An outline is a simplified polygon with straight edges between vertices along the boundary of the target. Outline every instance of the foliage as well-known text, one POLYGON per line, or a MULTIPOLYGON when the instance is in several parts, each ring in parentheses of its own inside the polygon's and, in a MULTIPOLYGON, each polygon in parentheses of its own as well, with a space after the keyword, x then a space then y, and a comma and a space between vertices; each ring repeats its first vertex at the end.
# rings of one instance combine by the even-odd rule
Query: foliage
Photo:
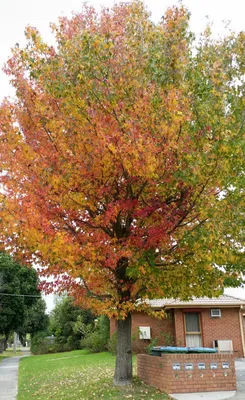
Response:
POLYGON ((132 386, 121 389, 111 386, 111 378, 113 374, 113 369, 115 357, 108 353, 90 354, 86 354, 86 350, 78 350, 72 352, 39 356, 27 357, 21 360, 19 369, 18 390, 18 400, 30 400, 35 397, 41 400, 47 400, 49 397, 55 400, 81 399, 92 400, 97 399, 114 400, 131 398, 135 400, 143 399, 148 400, 167 400, 168 396, 157 390, 147 386, 140 382, 135 378, 132 386))
POLYGON ((45 313, 46 311, 46 304, 44 299, 40 298, 30 307, 25 309, 24 314, 24 320, 23 324, 19 327, 18 332, 21 341, 24 343, 26 339, 26 335, 30 333, 31 337, 38 332, 47 330, 49 322, 49 318, 47 314, 45 313))
POLYGON ((55 340, 53 348, 53 351, 65 351, 72 350, 80 348, 80 340, 84 337, 86 333, 92 329, 94 317, 90 311, 84 310, 80 307, 73 304, 74 299, 67 297, 63 297, 56 305, 50 316, 50 332, 55 336, 55 340))
MULTIPOLYGON (((37 288, 39 283, 36 271, 32 268, 21 265, 13 260, 8 254, 2 252, 0 255, 0 333, 4 334, 7 338, 11 331, 23 332, 23 327, 28 325, 28 318, 37 304, 39 305, 43 304, 43 306, 40 310, 40 317, 36 322, 32 321, 32 333, 40 328, 41 318, 44 317, 45 308, 41 299, 37 297, 40 296, 40 290, 37 288), (30 297, 25 297, 21 295, 30 295, 30 297)), ((31 324, 30 318, 29 323, 31 324)))
POLYGON ((99 331, 95 331, 90 333, 81 340, 81 348, 83 348, 88 349, 91 353, 95 353, 102 352, 106 350, 107 350, 107 340, 101 335, 99 331))
POLYGON ((149 344, 146 348, 146 350, 147 354, 151 354, 152 348, 158 345, 158 340, 159 340, 157 337, 152 339, 151 340, 149 344))
POLYGON ((161 337, 162 337, 164 341, 164 345, 167 346, 174 346, 175 344, 175 339, 172 334, 164 332, 162 334, 161 332, 161 337))
POLYGON ((6 193, 3 199, 2 219, 6 222, 1 234, 11 238, 7 244, 30 260, 35 255, 44 275, 52 274, 58 277, 56 282, 86 305, 121 318, 136 308, 136 299, 147 296, 182 297, 219 294, 227 278, 229 283, 238 278, 243 264, 238 250, 241 243, 237 214, 244 197, 239 198, 243 165, 244 137, 243 133, 244 83, 240 78, 244 73, 244 34, 232 35, 220 41, 212 41, 209 30, 205 31, 194 52, 192 37, 188 29, 189 14, 182 6, 168 9, 162 23, 155 25, 149 18, 141 2, 117 5, 111 10, 104 9, 99 16, 89 6, 70 19, 63 17, 53 29, 57 42, 57 49, 45 44, 37 30, 29 27, 25 30, 28 44, 24 50, 16 46, 6 68, 16 90, 16 103, 4 102, 1 108, 1 163, 5 173, 1 177, 6 193))
POLYGON ((115 355, 117 351, 117 342, 118 344, 117 336, 117 332, 114 332, 111 336, 109 340, 108 341, 108 351, 113 354, 115 355))
POLYGON ((43 354, 51 353, 55 352, 53 344, 47 336, 45 332, 38 332, 32 337, 31 344, 31 353, 36 355, 43 354))
POLYGON ((94 9, 85 5, 81 12, 70 19, 63 16, 53 28, 56 39, 55 47, 45 43, 37 30, 28 26, 26 30, 27 45, 23 49, 16 45, 5 69, 16 90, 16 101, 5 100, 0 109, 0 136, 1 144, 0 165, 3 171, 0 178, 3 188, 1 214, 1 238, 6 246, 30 263, 34 260, 41 266, 40 273, 46 277, 55 276, 56 282, 44 285, 46 290, 68 291, 83 307, 89 307, 98 314, 103 314, 125 321, 134 310, 149 310, 146 298, 160 297, 188 299, 192 296, 219 295, 226 285, 240 286, 244 269, 244 155, 245 33, 230 33, 222 39, 212 40, 210 27, 205 30, 198 43, 194 42, 189 26, 189 12, 182 6, 169 8, 159 24, 152 22, 143 4, 138 0, 127 3, 120 3, 97 14, 94 9))
POLYGON ((84 338, 83 338, 80 343, 82 349, 83 348, 87 349, 91 352, 95 353, 97 352, 101 352, 107 350, 108 346, 108 342, 110 334, 110 323, 108 317, 104 316, 99 316, 98 321, 94 331, 88 330, 87 331, 84 338))
POLYGON ((56 339, 52 336, 47 336, 47 332, 38 332, 38 333, 34 335, 31 341, 31 353, 35 355, 64 352, 69 351, 78 344, 76 342, 74 346, 74 341, 72 337, 65 338, 60 336, 56 339))
POLYGON ((97 324, 97 328, 102 336, 103 336, 107 342, 110 336, 110 321, 108 317, 104 315, 100 316, 99 316, 97 324))

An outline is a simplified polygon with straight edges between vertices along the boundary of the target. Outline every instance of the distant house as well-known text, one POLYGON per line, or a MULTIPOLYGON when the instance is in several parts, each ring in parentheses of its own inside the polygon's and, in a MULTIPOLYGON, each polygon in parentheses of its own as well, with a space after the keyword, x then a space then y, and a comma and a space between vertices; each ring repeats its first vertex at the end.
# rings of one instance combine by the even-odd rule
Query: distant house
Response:
MULTIPOLYGON (((244 323, 245 315, 245 301, 228 295, 223 295, 217 298, 195 298, 190 301, 184 301, 169 299, 163 299, 149 300, 150 307, 155 310, 165 309, 167 313, 167 318, 159 320, 142 312, 133 312, 132 319, 133 349, 137 352, 142 352, 153 339, 157 337, 157 345, 171 345, 193 347, 217 347, 220 352, 233 351, 237 357, 245 357, 244 323)), ((116 320, 111 320, 110 330, 112 334, 116 329, 116 320)))

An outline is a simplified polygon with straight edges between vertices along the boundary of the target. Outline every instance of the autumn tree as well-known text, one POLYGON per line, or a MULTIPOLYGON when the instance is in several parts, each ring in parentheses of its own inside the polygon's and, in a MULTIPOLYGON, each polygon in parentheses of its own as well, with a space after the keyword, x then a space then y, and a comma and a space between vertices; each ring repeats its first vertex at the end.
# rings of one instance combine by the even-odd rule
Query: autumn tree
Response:
POLYGON ((2 243, 30 263, 34 261, 40 265, 40 275, 57 277, 54 283, 46 285, 46 290, 65 290, 81 304, 100 314, 118 319, 118 346, 114 382, 119 385, 130 383, 132 374, 131 351, 131 315, 134 310, 148 310, 146 299, 160 297, 188 299, 192 296, 219 295, 226 285, 239 286, 244 265, 242 254, 243 243, 241 218, 244 199, 242 187, 244 179, 244 111, 245 33, 229 33, 222 39, 214 40, 208 27, 197 43, 189 29, 189 13, 183 6, 169 8, 158 25, 153 23, 141 1, 115 5, 111 10, 102 9, 100 13, 86 6, 70 19, 63 17, 52 27, 56 40, 54 47, 45 43, 37 30, 28 26, 26 30, 27 45, 23 49, 16 45, 5 69, 16 90, 16 100, 3 102, 0 110, 2 187, 1 235, 2 243))

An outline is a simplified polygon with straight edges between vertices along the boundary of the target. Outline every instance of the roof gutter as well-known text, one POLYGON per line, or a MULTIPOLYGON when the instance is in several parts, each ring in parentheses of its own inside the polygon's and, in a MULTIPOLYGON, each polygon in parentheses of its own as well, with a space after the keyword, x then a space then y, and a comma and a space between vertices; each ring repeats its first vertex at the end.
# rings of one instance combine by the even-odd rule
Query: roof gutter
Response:
POLYGON ((179 304, 177 305, 171 304, 164 306, 156 306, 151 308, 158 309, 162 309, 183 308, 181 309, 186 308, 241 308, 245 309, 244 305, 238 304, 209 304, 205 305, 195 304, 179 304))

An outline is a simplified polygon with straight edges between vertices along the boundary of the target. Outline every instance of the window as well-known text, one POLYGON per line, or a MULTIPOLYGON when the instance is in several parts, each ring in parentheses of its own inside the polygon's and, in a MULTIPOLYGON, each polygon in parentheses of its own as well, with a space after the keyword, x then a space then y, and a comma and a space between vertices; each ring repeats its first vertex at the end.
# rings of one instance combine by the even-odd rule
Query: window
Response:
POLYGON ((202 346, 202 339, 200 321, 200 314, 196 312, 187 312, 189 313, 185 313, 185 320, 186 340, 186 346, 189 347, 198 347, 202 346))

